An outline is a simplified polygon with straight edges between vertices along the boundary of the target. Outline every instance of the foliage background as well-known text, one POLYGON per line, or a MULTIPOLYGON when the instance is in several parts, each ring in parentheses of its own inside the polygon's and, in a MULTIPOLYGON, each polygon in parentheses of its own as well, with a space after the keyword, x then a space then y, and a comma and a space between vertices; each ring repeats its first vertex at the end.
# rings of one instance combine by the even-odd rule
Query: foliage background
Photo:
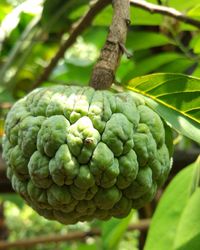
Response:
MULTIPOLYGON (((3 136, 3 127, 5 116, 11 105, 19 98, 23 96, 32 89, 36 80, 59 48, 60 43, 69 37, 70 28, 90 7, 88 0, 60 0, 56 1, 48 0, 1 0, 0 5, 0 121, 0 136, 3 136)), ((130 60, 123 56, 116 77, 116 81, 121 84, 125 84, 134 77, 156 72, 182 73, 200 77, 200 31, 193 26, 179 22, 175 19, 158 14, 153 14, 135 7, 131 7, 131 19, 132 23, 129 30, 126 47, 134 55, 130 60)), ((106 222, 79 223, 73 226, 63 226, 55 222, 50 222, 40 217, 24 204, 20 198, 13 194, 0 194, 1 208, 4 214, 4 227, 2 232, 1 239, 15 240, 51 234, 63 234, 79 230, 86 231, 97 227, 103 231, 103 237, 89 237, 83 241, 33 246, 33 249, 87 249, 117 249, 117 244, 120 250, 141 249, 144 244, 145 234, 138 231, 124 232, 128 224, 135 223, 141 218, 151 217, 157 204, 158 197, 141 211, 134 211, 129 220, 113 220, 106 222), (111 237, 108 232, 114 226, 119 229, 111 237), (112 241, 116 248, 112 248, 112 241), (116 243, 116 236, 119 240, 116 243)), ((112 9, 109 5, 99 14, 95 18, 91 25, 78 38, 75 44, 68 50, 55 68, 48 80, 41 84, 42 86, 61 84, 87 85, 89 80, 92 68, 98 57, 105 40, 108 29, 112 16, 112 9)), ((184 1, 180 0, 149 0, 149 2, 173 7, 191 17, 200 20, 200 7, 199 0, 184 1)), ((199 151, 198 145, 190 140, 174 132, 175 151, 186 155, 190 154, 190 161, 194 160, 199 151)), ((177 171, 186 165, 187 161, 178 166, 177 171)), ((172 175, 176 174, 175 170, 172 175)))

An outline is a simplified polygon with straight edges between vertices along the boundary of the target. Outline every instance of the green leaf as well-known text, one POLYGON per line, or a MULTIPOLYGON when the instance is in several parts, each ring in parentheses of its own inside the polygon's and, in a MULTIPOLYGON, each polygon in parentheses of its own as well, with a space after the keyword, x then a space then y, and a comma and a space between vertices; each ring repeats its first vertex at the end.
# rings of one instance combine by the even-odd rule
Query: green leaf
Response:
POLYGON ((87 244, 83 244, 81 243, 77 245, 79 246, 75 249, 80 250, 98 250, 97 245, 95 244, 89 244, 91 245, 87 244))
POLYGON ((163 53, 155 54, 151 56, 151 55, 146 58, 145 58, 142 60, 140 60, 135 63, 135 67, 129 72, 123 80, 125 82, 129 80, 130 78, 134 77, 139 76, 150 73, 160 67, 179 58, 183 58, 184 57, 180 54, 172 52, 165 52, 163 53))
POLYGON ((120 65, 117 71, 116 78, 117 81, 120 82, 121 82, 121 79, 125 78, 129 73, 130 72, 131 72, 134 67, 134 61, 128 59, 123 57, 121 61, 120 65))
POLYGON ((190 46, 193 48, 194 53, 199 54, 200 52, 200 35, 199 35, 195 37, 191 40, 190 46))
POLYGON ((103 245, 103 249, 108 250, 118 249, 117 248, 118 246, 122 237, 124 234, 133 216, 134 212, 133 210, 127 217, 123 219, 119 219, 113 218, 108 221, 103 223, 102 226, 102 235, 103 245))
MULTIPOLYGON (((30 1, 31 0, 28 0, 24 1, 22 2, 24 3, 18 4, 19 5, 15 8, 11 9, 11 12, 7 14, 0 24, 0 34, 1 42, 8 37, 13 30, 19 25, 19 22, 21 22, 22 17, 21 15, 25 13, 30 15, 31 17, 34 13, 34 9, 38 8, 40 5, 41 4, 37 1, 33 1, 30 3, 30 1), (30 4, 33 4, 32 5, 31 7, 30 9, 30 4)), ((40 15, 40 11, 38 11, 38 15, 40 15)), ((2 13, 2 8, 1 11, 2 13)), ((0 6, 1 8, 1 4, 0 6)))
MULTIPOLYGON (((160 25, 162 23, 163 17, 162 15, 154 13, 153 15, 149 12, 145 10, 131 6, 131 23, 134 25, 160 25)), ((151 2, 156 3, 156 1, 148 1, 151 2)))
POLYGON ((19 207, 21 209, 23 208, 24 204, 25 204, 23 200, 19 195, 15 194, 1 194, 0 197, 0 201, 8 201, 13 203, 19 207))
POLYGON ((179 223, 175 240, 174 247, 175 250, 186 250, 190 249, 195 250, 199 250, 200 246, 200 215, 199 211, 200 203, 200 188, 198 188, 192 196, 184 210, 179 223))
POLYGON ((199 4, 199 0, 182 1, 179 0, 170 0, 170 7, 173 7, 179 10, 183 10, 183 11, 187 9, 193 8, 195 5, 199 4))
POLYGON ((187 15, 191 17, 200 17, 200 5, 196 5, 196 6, 188 11, 187 15))
POLYGON ((83 34, 84 41, 89 44, 91 44, 91 43, 95 45, 98 49, 99 51, 102 48, 105 42, 107 34, 107 28, 105 27, 96 27, 92 26, 89 28, 88 26, 88 28, 83 34), (95 33, 95 37, 94 35, 95 33))
POLYGON ((97 15, 96 16, 93 21, 93 25, 98 26, 107 26, 111 24, 112 18, 112 8, 113 7, 109 6, 105 8, 102 12, 97 15))
POLYGON ((62 72, 58 72, 58 74, 56 71, 59 71, 59 67, 58 66, 54 74, 53 76, 52 74, 51 80, 56 81, 60 81, 64 84, 65 83, 69 83, 70 85, 74 84, 75 85, 88 85, 89 77, 92 70, 92 66, 79 66, 68 63, 65 63, 66 67, 62 72))
POLYGON ((162 65, 158 68, 157 67, 157 72, 163 72, 164 74, 164 72, 168 73, 166 72, 173 73, 183 73, 188 69, 194 65, 194 61, 193 61, 190 59, 186 57, 181 57, 183 58, 178 58, 173 61, 170 62, 166 64, 162 65))
POLYGON ((153 32, 147 31, 136 31, 132 32, 128 32, 127 40, 126 45, 128 48, 132 48, 134 51, 138 50, 145 49, 153 47, 165 45, 171 43, 170 39, 168 38, 164 35, 160 33, 153 32))
POLYGON ((200 65, 198 65, 194 71, 193 74, 193 76, 200 77, 200 65))
POLYGON ((0 2, 0 10, 1 8, 0 17, 0 22, 2 22, 2 21, 8 13, 12 11, 12 6, 6 2, 4 0, 1 4, 0 2))
MULTIPOLYGON (((12 64, 16 64, 17 60, 21 60, 22 56, 23 57, 27 50, 28 50, 30 53, 35 43, 33 40, 33 39, 38 31, 38 26, 40 18, 39 16, 35 16, 26 26, 26 29, 23 31, 21 35, 12 47, 12 48, 7 58, 6 63, 2 66, 0 70, 0 74, 1 84, 5 84, 8 80, 7 78, 6 80, 6 75, 8 72, 10 67, 14 65, 12 64), (22 55, 19 54, 21 53, 22 55)), ((18 70, 19 72, 19 67, 17 67, 16 71, 18 70)))
MULTIPOLYGON (((173 250, 174 241, 179 225, 181 221, 181 217, 185 208, 189 203, 188 203, 192 194, 197 190, 198 186, 197 179, 197 175, 199 178, 200 162, 200 158, 198 158, 196 162, 187 167, 177 174, 165 191, 159 203, 152 219, 151 225, 148 234, 147 239, 144 250, 152 250, 156 249, 163 250, 173 250)), ((191 247, 186 250, 193 250, 191 247)))
POLYGON ((126 86, 126 88, 136 92, 145 96, 148 104, 175 129, 180 133, 181 133, 200 144, 200 79, 193 77, 181 74, 169 73, 157 73, 159 74, 145 75, 147 76, 138 77, 130 81, 126 86))
POLYGON ((50 32, 58 32, 62 30, 66 30, 66 28, 69 28, 71 22, 69 18, 70 13, 74 12, 76 8, 77 8, 89 2, 86 0, 75 0, 77 1, 69 0, 60 0, 54 1, 50 0, 46 0, 44 4, 44 7, 41 20, 44 29, 50 32))

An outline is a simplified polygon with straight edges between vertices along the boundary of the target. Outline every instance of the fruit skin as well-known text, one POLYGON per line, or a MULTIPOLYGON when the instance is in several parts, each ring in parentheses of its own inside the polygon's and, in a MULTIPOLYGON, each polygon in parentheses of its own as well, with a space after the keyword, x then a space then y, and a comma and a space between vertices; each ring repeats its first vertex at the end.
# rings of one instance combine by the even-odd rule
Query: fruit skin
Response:
POLYGON ((36 89, 15 104, 8 114, 5 124, 5 135, 3 141, 3 157, 7 165, 7 175, 10 180, 15 191, 20 194, 33 209, 46 218, 56 220, 64 224, 71 224, 81 221, 91 220, 95 218, 105 220, 113 216, 119 218, 127 216, 131 209, 141 207, 153 198, 158 187, 163 184, 167 177, 171 166, 171 153, 172 141, 168 136, 170 130, 157 114, 146 105, 144 99, 133 92, 115 93, 106 90, 102 91, 96 91, 92 88, 88 87, 62 86, 36 89))

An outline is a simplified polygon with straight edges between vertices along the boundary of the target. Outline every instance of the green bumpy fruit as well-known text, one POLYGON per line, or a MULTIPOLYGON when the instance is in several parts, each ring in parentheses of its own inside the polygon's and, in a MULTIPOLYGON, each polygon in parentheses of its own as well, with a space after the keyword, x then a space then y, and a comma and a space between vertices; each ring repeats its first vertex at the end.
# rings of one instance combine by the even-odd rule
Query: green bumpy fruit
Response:
POLYGON ((143 98, 131 92, 115 93, 105 90, 96 92, 93 88, 87 87, 63 86, 57 86, 46 88, 38 88, 17 102, 10 111, 7 117, 5 125, 5 135, 3 141, 3 156, 7 165, 7 176, 11 180, 13 189, 23 197, 29 205, 41 215, 49 219, 56 220, 65 224, 71 224, 81 221, 91 220, 95 218, 105 220, 113 216, 119 218, 127 216, 131 209, 141 207, 153 198, 158 187, 163 184, 167 177, 171 166, 171 153, 172 141, 169 137, 169 129, 156 113, 147 106, 143 98))

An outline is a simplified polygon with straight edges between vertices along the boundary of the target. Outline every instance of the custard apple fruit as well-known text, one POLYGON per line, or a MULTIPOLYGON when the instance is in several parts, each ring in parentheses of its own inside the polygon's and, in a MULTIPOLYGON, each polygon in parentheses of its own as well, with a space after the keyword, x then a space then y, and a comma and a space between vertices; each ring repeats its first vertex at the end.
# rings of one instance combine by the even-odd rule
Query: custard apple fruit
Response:
POLYGON ((15 104, 8 114, 5 125, 5 135, 3 141, 3 157, 7 165, 7 175, 11 182, 14 190, 22 196, 31 207, 41 215, 49 219, 56 220, 64 224, 71 224, 81 221, 91 220, 95 218, 105 220, 113 216, 119 218, 127 216, 132 208, 139 208, 151 200, 154 196, 158 187, 163 184, 167 177, 171 166, 171 153, 172 141, 169 136, 169 129, 157 114, 146 105, 144 99, 131 92, 115 93, 107 90, 97 91, 90 87, 64 86, 54 86, 56 87, 40 88, 36 89, 15 104))

